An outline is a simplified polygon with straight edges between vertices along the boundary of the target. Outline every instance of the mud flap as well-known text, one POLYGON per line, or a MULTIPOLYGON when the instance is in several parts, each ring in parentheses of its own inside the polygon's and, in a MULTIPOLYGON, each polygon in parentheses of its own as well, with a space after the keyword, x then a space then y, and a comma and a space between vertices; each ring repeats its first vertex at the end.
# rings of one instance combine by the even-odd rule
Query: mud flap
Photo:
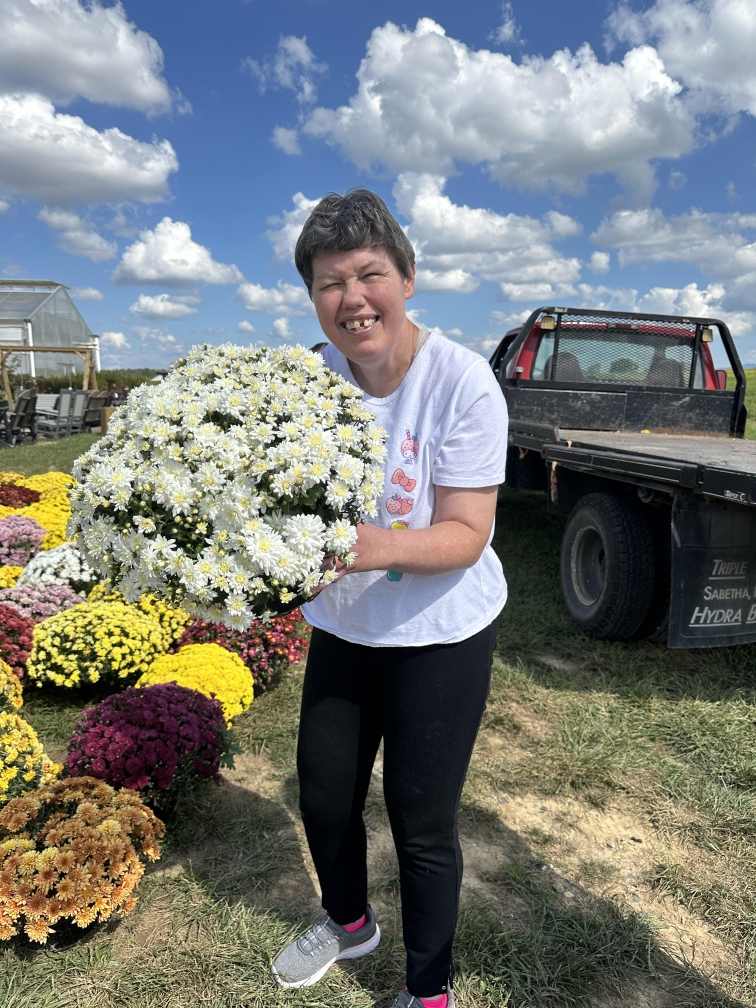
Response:
POLYGON ((675 499, 672 511, 670 611, 668 645, 675 648, 690 648, 737 645, 756 641, 756 509, 679 494, 675 499))

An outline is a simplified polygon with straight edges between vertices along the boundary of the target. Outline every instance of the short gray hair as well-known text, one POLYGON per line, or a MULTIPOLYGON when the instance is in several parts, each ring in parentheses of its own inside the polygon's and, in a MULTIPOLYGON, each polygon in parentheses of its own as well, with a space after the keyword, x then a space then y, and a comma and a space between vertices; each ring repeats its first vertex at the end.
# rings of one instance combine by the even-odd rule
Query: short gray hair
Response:
POLYGON ((354 189, 344 195, 332 193, 321 199, 311 212, 298 239, 295 250, 295 264, 308 289, 312 293, 313 276, 312 261, 318 253, 328 251, 347 251, 369 247, 384 247, 404 279, 410 279, 414 273, 415 255, 411 244, 400 226, 379 196, 367 189, 354 189))

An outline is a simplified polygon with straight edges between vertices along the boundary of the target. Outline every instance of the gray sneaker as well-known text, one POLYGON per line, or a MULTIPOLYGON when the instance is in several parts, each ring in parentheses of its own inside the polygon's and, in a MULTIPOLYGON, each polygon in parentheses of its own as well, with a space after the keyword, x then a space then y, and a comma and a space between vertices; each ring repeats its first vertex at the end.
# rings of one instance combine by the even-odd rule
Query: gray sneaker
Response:
MULTIPOLYGON (((417 997, 410 995, 408 991, 404 990, 399 994, 391 1004, 390 1008, 422 1008, 422 1003, 417 997)), ((447 993, 448 997, 448 1008, 455 1008, 456 1003, 453 992, 450 989, 447 993)))
POLYGON ((380 932, 373 909, 368 905, 366 924, 351 934, 325 914, 318 918, 305 932, 285 947, 273 961, 272 972, 280 986, 291 988, 298 988, 312 985, 319 981, 336 961, 358 958, 373 951, 380 942, 380 932))

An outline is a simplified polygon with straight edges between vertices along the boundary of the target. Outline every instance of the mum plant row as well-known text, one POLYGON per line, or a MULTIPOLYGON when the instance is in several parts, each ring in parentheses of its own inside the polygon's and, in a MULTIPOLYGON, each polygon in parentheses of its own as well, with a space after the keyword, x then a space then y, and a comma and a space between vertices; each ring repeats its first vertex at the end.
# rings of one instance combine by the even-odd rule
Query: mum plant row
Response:
POLYGON ((241 630, 202 620, 149 594, 130 602, 98 579, 65 533, 70 514, 69 491, 74 481, 63 472, 27 477, 12 472, 0 474, 0 941, 19 935, 40 943, 69 926, 80 928, 130 911, 145 863, 158 857, 164 818, 173 812, 177 799, 199 781, 217 779, 221 766, 231 766, 235 749, 230 726, 288 663, 300 659, 305 646, 297 611, 241 630), (23 687, 77 690, 95 687, 110 694, 84 710, 74 730, 63 765, 51 761, 23 713, 23 687))

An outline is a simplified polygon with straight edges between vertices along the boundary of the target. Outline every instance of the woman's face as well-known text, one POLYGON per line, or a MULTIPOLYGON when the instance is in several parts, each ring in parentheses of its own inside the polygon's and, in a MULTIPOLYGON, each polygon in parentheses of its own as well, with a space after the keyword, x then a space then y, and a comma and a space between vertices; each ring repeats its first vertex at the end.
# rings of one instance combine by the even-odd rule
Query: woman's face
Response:
POLYGON ((337 251, 320 253, 313 258, 312 298, 321 327, 328 338, 346 357, 359 365, 368 366, 385 361, 401 343, 411 325, 405 313, 405 302, 414 292, 414 278, 405 279, 384 247, 362 248, 344 252, 337 251))

